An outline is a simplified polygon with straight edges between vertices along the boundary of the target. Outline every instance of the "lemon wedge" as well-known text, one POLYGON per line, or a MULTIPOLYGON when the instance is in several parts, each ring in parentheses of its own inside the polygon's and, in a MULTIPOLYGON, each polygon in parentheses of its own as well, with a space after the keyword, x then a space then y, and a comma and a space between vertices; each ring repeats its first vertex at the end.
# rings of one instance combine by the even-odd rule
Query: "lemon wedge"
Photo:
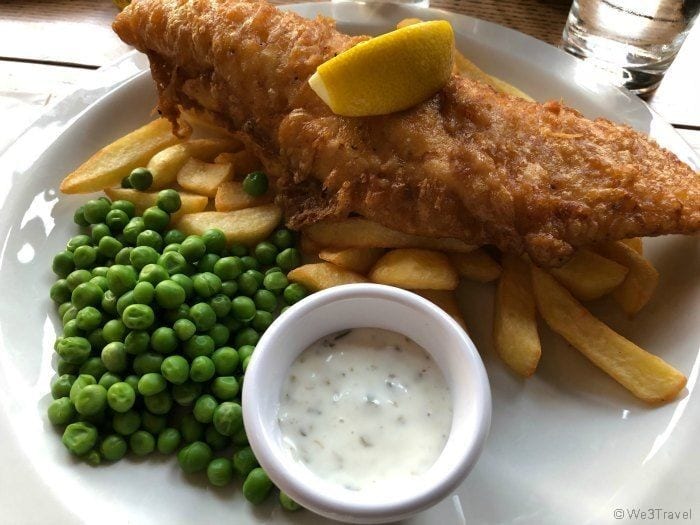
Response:
POLYGON ((406 109, 427 99, 444 86, 450 78, 454 57, 454 35, 450 24, 445 21, 428 21, 404 27, 361 43, 320 65, 309 80, 310 86, 335 114, 346 116, 362 116, 383 115, 406 109))

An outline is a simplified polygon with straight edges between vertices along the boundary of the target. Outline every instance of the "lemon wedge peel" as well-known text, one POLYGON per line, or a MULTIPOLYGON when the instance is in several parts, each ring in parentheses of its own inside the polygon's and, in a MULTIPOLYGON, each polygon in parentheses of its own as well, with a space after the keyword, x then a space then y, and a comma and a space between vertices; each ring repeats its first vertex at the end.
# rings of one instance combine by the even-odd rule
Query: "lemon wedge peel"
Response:
POLYGON ((388 114, 409 108, 429 98, 444 86, 451 76, 455 53, 454 34, 451 25, 446 21, 429 21, 407 26, 362 42, 320 65, 309 80, 309 85, 326 104, 338 115, 356 117, 388 114))

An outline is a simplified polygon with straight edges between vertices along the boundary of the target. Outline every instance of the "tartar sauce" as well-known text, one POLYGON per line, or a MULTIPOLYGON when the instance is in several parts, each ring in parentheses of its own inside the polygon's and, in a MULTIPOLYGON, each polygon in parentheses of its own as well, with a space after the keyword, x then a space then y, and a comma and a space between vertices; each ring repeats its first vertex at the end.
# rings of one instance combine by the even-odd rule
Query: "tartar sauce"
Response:
POLYGON ((452 411, 449 389, 439 368, 425 350, 409 338, 391 331, 373 328, 358 328, 331 334, 317 341, 302 353, 292 365, 281 394, 278 418, 284 441, 294 459, 301 462, 317 475, 352 490, 367 490, 422 474, 435 462, 445 445, 451 427, 452 411))

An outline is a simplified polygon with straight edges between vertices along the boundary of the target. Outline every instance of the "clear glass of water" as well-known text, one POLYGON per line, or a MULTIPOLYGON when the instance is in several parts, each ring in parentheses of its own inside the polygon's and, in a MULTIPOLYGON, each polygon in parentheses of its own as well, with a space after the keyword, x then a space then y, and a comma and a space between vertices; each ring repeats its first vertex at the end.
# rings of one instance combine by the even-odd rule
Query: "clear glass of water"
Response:
POLYGON ((679 50, 700 10, 700 0, 574 0, 568 18, 563 34, 563 48, 570 53, 586 60, 603 69, 614 83, 625 87, 638 94, 650 93, 657 87, 679 50))

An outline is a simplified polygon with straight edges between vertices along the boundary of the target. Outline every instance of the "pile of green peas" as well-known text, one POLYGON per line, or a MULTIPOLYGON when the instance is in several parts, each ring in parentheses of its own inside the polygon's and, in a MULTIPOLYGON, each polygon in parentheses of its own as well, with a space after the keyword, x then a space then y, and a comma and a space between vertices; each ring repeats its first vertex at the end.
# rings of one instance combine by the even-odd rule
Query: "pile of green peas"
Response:
MULTIPOLYGON (((230 483, 236 475, 243 480, 243 494, 252 504, 262 503, 274 486, 252 453, 243 425, 240 393, 246 368, 260 336, 279 314, 306 295, 304 287, 287 281, 287 273, 302 262, 292 232, 281 227, 253 248, 228 243, 223 232, 213 228, 200 235, 187 235, 169 226, 171 215, 181 207, 179 192, 169 188, 158 193, 157 204, 138 215, 134 204, 124 200, 111 201, 105 197, 88 201, 75 212, 74 220, 82 229, 53 260, 52 270, 58 276, 49 293, 57 306, 64 330, 55 343, 58 376, 51 385, 52 401, 48 408, 48 419, 56 426, 64 427, 62 441, 68 450, 93 465, 117 461, 130 452, 140 457, 154 453, 175 454, 184 473, 205 472, 210 484, 221 487, 230 483)), ((282 492, 278 500, 285 509, 294 510, 299 506, 282 492)))

